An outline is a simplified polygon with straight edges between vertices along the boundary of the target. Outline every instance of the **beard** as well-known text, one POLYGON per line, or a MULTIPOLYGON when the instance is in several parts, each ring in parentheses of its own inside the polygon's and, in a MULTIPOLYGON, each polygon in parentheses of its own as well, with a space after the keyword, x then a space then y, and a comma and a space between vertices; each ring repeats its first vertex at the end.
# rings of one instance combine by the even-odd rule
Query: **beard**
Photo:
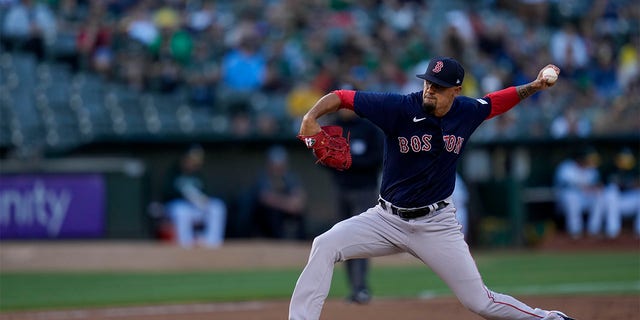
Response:
POLYGON ((436 105, 434 102, 428 101, 430 102, 424 102, 423 100, 422 108, 424 112, 430 115, 434 115, 436 107, 436 105))

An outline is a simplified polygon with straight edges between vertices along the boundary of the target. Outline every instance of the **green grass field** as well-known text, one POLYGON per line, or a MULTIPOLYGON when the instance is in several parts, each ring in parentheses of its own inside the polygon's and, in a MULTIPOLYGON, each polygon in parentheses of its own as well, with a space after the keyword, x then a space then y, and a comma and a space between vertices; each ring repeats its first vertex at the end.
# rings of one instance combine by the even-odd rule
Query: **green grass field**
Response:
MULTIPOLYGON (((228 301, 270 299, 288 299, 301 269, 281 270, 171 273, 165 272, 72 273, 66 272, 0 272, 0 311, 33 309, 127 305, 159 303, 228 301)), ((476 260, 487 285, 493 290, 511 294, 640 294, 640 252, 557 253, 503 252, 476 254, 476 260)), ((444 295, 450 294, 444 283, 427 268, 418 266, 396 267, 372 267, 371 284, 375 297, 410 297, 444 295)), ((340 298, 346 295, 347 291, 344 268, 339 264, 335 272, 330 296, 340 298)))

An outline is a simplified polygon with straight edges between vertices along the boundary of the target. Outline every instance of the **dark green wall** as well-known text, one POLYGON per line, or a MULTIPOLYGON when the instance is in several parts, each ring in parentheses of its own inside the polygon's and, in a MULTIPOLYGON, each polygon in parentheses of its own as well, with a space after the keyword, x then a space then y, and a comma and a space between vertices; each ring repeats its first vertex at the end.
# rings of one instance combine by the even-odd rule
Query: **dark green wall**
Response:
MULTIPOLYGON (((553 204, 547 199, 532 204, 521 193, 532 187, 550 187, 555 166, 574 151, 588 144, 595 147, 601 154, 604 163, 610 161, 613 154, 623 146, 631 147, 640 150, 640 140, 636 136, 581 140, 512 141, 508 142, 471 143, 463 156, 462 174, 466 178, 479 169, 487 178, 479 181, 471 179, 467 182, 471 190, 470 216, 472 235, 471 241, 487 238, 481 227, 489 216, 498 220, 494 225, 503 225, 496 235, 508 243, 521 243, 522 232, 515 232, 533 220, 543 220, 553 218, 553 204), (489 158, 490 165, 486 168, 464 158, 475 152, 482 152, 489 158), (516 177, 514 163, 523 159, 528 163, 527 177, 516 177)), ((264 167, 267 148, 276 143, 284 145, 289 152, 290 166, 299 176, 309 196, 307 228, 310 238, 326 230, 337 221, 335 195, 328 169, 316 164, 312 154, 298 140, 293 141, 229 142, 202 142, 206 152, 205 171, 213 193, 226 201, 229 207, 228 232, 229 237, 242 237, 248 234, 250 221, 242 213, 242 204, 247 201, 243 197, 264 167)), ((137 238, 154 236, 154 220, 147 214, 149 203, 161 200, 164 177, 168 169, 189 144, 173 142, 162 143, 155 142, 146 144, 118 143, 84 146, 54 160, 62 163, 67 159, 79 158, 96 159, 113 158, 134 159, 145 166, 144 175, 137 176, 111 169, 104 171, 107 183, 108 197, 107 238, 137 238)), ((33 168, 32 164, 24 167, 23 173, 33 168)), ((92 167, 94 172, 103 172, 98 166, 92 167)))

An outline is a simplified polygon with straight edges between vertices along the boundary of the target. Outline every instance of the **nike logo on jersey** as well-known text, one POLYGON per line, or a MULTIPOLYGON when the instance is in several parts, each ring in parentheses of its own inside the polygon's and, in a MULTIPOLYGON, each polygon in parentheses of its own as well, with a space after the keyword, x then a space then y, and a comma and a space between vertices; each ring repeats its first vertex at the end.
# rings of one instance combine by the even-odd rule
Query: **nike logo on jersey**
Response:
POLYGON ((413 122, 419 122, 426 119, 426 117, 420 118, 414 117, 413 120, 413 122))

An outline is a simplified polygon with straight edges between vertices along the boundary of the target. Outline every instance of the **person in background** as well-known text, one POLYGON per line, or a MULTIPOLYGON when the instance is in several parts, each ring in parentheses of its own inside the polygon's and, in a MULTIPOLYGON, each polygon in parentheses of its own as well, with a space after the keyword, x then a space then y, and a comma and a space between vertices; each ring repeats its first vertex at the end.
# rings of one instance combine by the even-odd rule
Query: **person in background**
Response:
POLYGON ((604 195, 605 202, 608 204, 605 216, 605 233, 608 238, 615 238, 619 236, 622 228, 622 220, 626 217, 633 217, 634 221, 633 230, 636 236, 640 238, 640 174, 634 154, 629 148, 624 148, 615 155, 612 168, 608 170, 607 179, 607 184, 605 188, 604 195))
POLYGON ((56 40, 58 28, 54 12, 50 8, 45 2, 29 0, 22 0, 10 2, 7 10, 3 17, 0 33, 2 36, 0 39, 8 51, 23 51, 32 53, 39 61, 43 61, 46 57, 48 49, 56 40))
POLYGON ((305 221, 305 211, 307 198, 306 193, 297 176, 289 168, 287 151, 281 146, 273 146, 268 150, 267 155, 266 167, 263 173, 258 177, 256 185, 256 217, 258 222, 259 234, 268 238, 283 239, 291 238, 302 240, 306 238, 305 221))
MULTIPOLYGON (((376 201, 379 193, 379 178, 382 166, 383 135, 379 129, 373 125, 369 121, 359 117, 351 110, 343 109, 338 112, 336 124, 342 127, 344 131, 349 133, 350 141, 349 141, 352 159, 352 166, 347 170, 343 171, 331 170, 337 190, 337 198, 340 220, 347 219, 368 209, 371 203, 376 201)), ((367 282, 368 268, 368 259, 353 259, 345 262, 351 292, 346 301, 364 305, 371 300, 370 288, 367 282)))
POLYGON ((267 69, 267 60, 261 49, 261 40, 259 36, 252 27, 248 27, 248 29, 244 29, 238 39, 236 45, 229 49, 222 57, 220 65, 220 80, 218 88, 220 101, 223 109, 232 109, 228 111, 234 111, 238 105, 245 105, 253 106, 253 101, 251 101, 252 93, 261 90, 265 84, 267 69))
POLYGON ((204 149, 199 145, 193 145, 182 155, 174 167, 169 171, 165 186, 165 197, 166 209, 174 225, 178 244, 186 248, 190 248, 197 244, 201 244, 209 248, 219 247, 223 244, 226 225, 227 210, 224 201, 220 199, 207 194, 206 183, 202 170, 205 158, 204 149), (196 233, 196 227, 200 224, 203 229, 201 234, 196 233))
POLYGON ((189 101, 195 106, 199 106, 214 109, 216 98, 216 90, 220 76, 217 62, 210 52, 209 46, 203 43, 198 43, 194 51, 190 63, 186 68, 186 79, 188 86, 188 91, 189 101))
POLYGON ((567 231, 572 238, 581 238, 583 231, 583 212, 588 211, 588 224, 587 228, 590 235, 597 235, 600 228, 599 222, 603 213, 603 199, 602 186, 598 169, 599 161, 599 154, 592 148, 584 148, 574 156, 561 162, 556 169, 555 176, 556 200, 560 211, 565 215, 567 231))

